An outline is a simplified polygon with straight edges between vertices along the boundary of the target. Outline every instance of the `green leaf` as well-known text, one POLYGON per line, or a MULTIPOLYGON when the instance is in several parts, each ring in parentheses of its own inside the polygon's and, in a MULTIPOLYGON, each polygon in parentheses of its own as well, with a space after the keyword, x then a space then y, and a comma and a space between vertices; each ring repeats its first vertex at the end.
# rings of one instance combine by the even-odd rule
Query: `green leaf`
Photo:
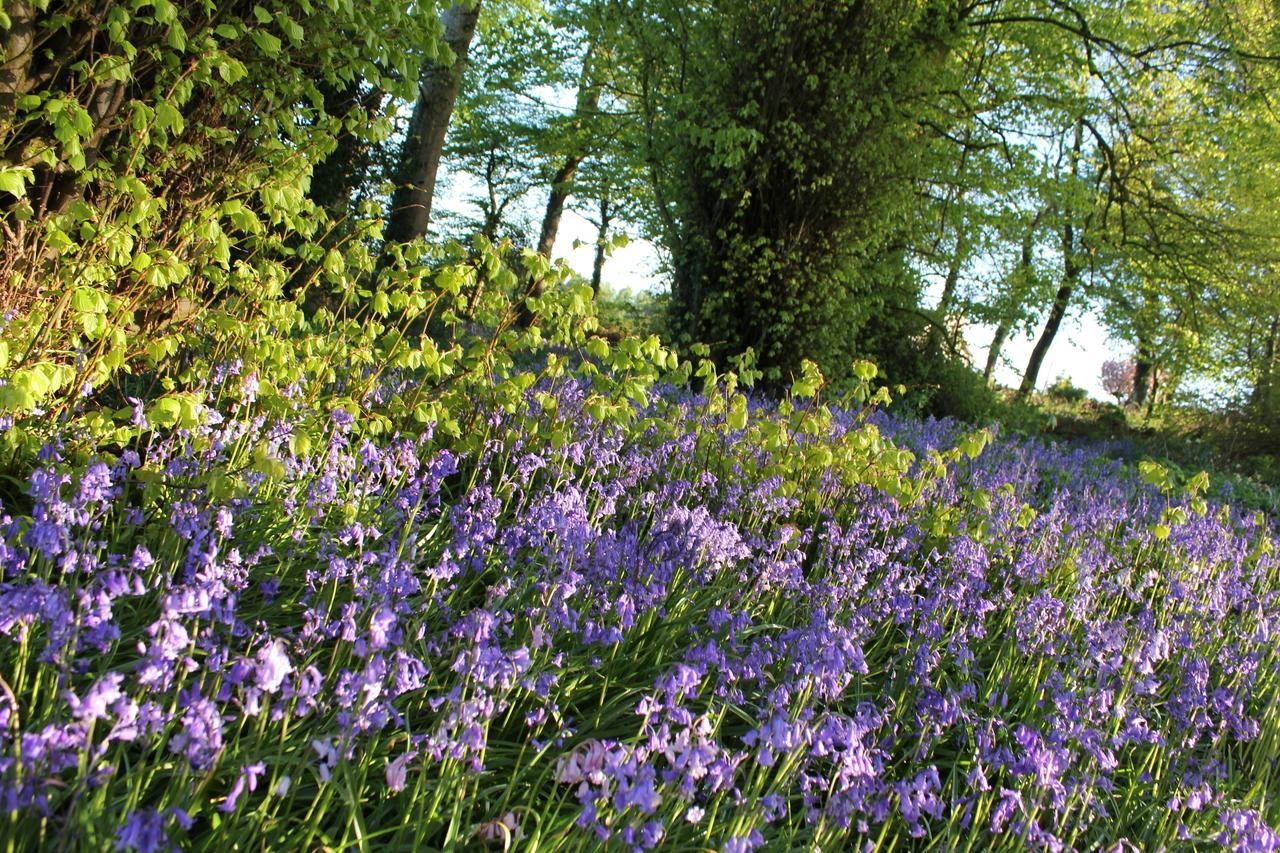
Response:
POLYGON ((155 104, 155 119, 156 127, 162 130, 172 130, 177 134, 181 134, 185 125, 181 112, 172 104, 167 101, 161 100, 155 104))
POLYGON ((76 311, 84 313, 105 313, 108 309, 107 297, 98 289, 87 287, 80 287, 75 290, 72 299, 72 306, 76 311))
POLYGON ((596 337, 589 340, 586 345, 586 349, 589 355, 597 359, 603 359, 607 357, 609 353, 609 346, 607 341, 602 338, 596 337))
POLYGON ((154 401, 148 409, 146 415, 149 423, 164 428, 172 427, 178 424, 182 416, 182 404, 176 397, 166 396, 154 401))
POLYGON ((25 184, 34 180, 34 174, 31 168, 23 167, 5 167, 0 169, 0 190, 8 193, 20 199, 25 197, 26 193, 25 184))
POLYGON ((1144 460, 1139 463, 1139 471, 1141 478, 1146 484, 1161 488, 1165 488, 1169 482, 1169 472, 1165 467, 1153 461, 1148 460, 1144 460))
POLYGON ((255 30, 250 33, 252 38, 262 52, 269 56, 274 57, 278 55, 282 46, 281 41, 276 36, 261 30, 255 30))
POLYGON ((177 20, 177 11, 171 0, 154 0, 153 5, 155 22, 161 24, 170 24, 177 20))
POLYGON ((792 396, 802 398, 809 398, 815 396, 817 389, 817 383, 808 379, 798 379, 793 382, 791 389, 792 396))
POLYGON ((863 360, 856 362, 853 367, 854 374, 860 379, 864 381, 872 381, 878 374, 878 366, 872 362, 863 360))
POLYGON ((34 408, 37 402, 35 397, 29 389, 15 384, 0 386, 0 410, 12 412, 27 412, 34 408))
POLYGON ((326 254, 323 263, 323 267, 325 271, 335 276, 341 275, 345 268, 345 260, 341 252, 335 248, 330 248, 326 254))

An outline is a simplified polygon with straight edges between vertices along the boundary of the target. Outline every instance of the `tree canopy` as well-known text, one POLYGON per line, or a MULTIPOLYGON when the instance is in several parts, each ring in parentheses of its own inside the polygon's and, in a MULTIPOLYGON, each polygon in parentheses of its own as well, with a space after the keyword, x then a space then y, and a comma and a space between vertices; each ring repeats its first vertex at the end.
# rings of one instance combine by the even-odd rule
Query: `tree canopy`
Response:
MULTIPOLYGON (((684 349, 702 343, 723 364, 751 350, 770 384, 789 383, 806 358, 837 379, 860 357, 876 360, 890 381, 935 387, 950 363, 966 363, 976 328, 991 334, 984 374, 990 379, 1013 335, 1037 336, 1021 389, 1031 391, 1063 320, 1090 312, 1133 351, 1134 398, 1218 386, 1236 404, 1274 409, 1277 365, 1277 83, 1280 21, 1266 0, 1206 4, 1197 0, 829 0, 799 5, 771 0, 507 0, 489 3, 246 3, 7 1, 0 22, 0 212, 4 301, 26 331, 7 366, 27 378, 6 387, 10 407, 36 406, 28 387, 100 385, 156 348, 176 347, 199 307, 304 295, 312 309, 332 300, 306 285, 325 264, 356 270, 380 257, 357 289, 372 295, 408 240, 475 237, 553 253, 566 209, 597 222, 597 289, 612 234, 623 230, 653 241, 665 262, 666 337, 684 349), (432 217, 440 168, 469 196, 464 216, 432 217)), ((529 271, 512 286, 516 299, 540 297, 542 277, 529 271)))

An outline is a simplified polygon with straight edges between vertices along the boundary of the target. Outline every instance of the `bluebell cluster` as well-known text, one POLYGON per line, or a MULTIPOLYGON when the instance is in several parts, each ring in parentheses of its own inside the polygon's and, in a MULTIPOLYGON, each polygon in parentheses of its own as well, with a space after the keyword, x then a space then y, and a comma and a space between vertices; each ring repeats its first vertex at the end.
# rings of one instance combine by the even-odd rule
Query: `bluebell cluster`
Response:
MULTIPOLYGON (((1280 577, 1274 520, 1213 503, 1198 508, 1142 482, 1126 464, 1091 448, 1008 437, 931 475, 924 460, 963 435, 957 424, 838 411, 830 441, 872 428, 915 455, 914 477, 934 479, 918 500, 898 497, 834 469, 801 489, 770 467, 772 454, 691 395, 670 392, 650 405, 665 427, 600 423, 583 411, 584 387, 555 386, 563 443, 529 427, 538 410, 480 413, 485 439, 466 451, 432 430, 371 440, 341 408, 329 416, 327 445, 300 456, 290 450, 295 419, 228 410, 198 431, 142 431, 135 446, 83 459, 55 440, 0 520, 0 832, 31 848, 56 842, 150 852, 244 836, 292 849, 365 844, 634 849, 845 849, 886 845, 1063 850, 1212 844, 1240 850, 1276 850, 1280 577)), ((769 404, 753 404, 752 419, 780 417, 769 404)))

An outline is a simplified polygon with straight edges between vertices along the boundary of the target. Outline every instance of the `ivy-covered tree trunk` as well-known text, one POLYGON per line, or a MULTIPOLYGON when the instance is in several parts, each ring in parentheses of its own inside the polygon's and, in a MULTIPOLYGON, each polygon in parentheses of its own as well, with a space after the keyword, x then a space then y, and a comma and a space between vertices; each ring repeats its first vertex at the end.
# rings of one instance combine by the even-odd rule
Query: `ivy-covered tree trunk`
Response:
POLYGON ((782 386, 807 357, 833 378, 848 370, 873 317, 887 302, 916 301, 914 292, 903 300, 896 289, 905 283, 887 261, 904 228, 897 215, 914 185, 923 149, 917 112, 939 77, 931 46, 945 43, 955 24, 939 1, 902 5, 888 0, 742 3, 724 1, 693 7, 673 5, 666 38, 673 44, 672 75, 658 91, 659 152, 673 152, 665 183, 677 234, 668 247, 676 267, 671 319, 679 337, 710 344, 714 358, 725 360, 752 347, 769 385, 782 386))
POLYGON ((1154 380, 1155 366, 1148 343, 1140 337, 1138 343, 1134 367, 1133 386, 1131 394, 1131 399, 1134 406, 1139 407, 1143 406, 1147 401, 1154 388, 1154 380))
MULTIPOLYGON (((358 188, 369 178, 373 160, 373 147, 363 135, 344 129, 336 137, 334 149, 313 168, 309 194, 310 199, 336 219, 347 213, 358 188)), ((382 107, 387 93, 358 79, 342 84, 320 83, 318 87, 322 95, 325 112, 329 116, 343 118, 356 127, 366 127, 382 107)))
POLYGON ((402 150, 385 238, 388 243, 424 238, 428 230, 437 174, 449 123, 460 87, 468 50, 476 29, 481 3, 476 2, 456 2, 442 14, 445 41, 453 52, 454 62, 447 66, 440 66, 431 61, 423 71, 419 86, 419 92, 402 150))

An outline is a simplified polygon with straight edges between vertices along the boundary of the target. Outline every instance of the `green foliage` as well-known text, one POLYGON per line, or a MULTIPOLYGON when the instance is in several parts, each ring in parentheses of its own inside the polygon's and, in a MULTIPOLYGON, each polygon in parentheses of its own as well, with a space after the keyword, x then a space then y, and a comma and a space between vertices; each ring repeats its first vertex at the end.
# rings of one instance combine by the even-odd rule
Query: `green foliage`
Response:
POLYGON ((668 295, 644 292, 615 291, 605 288, 596 296, 596 310, 600 320, 602 331, 612 337, 646 337, 652 333, 668 341, 668 295))
POLYGON ((917 125, 905 106, 927 89, 929 72, 946 52, 947 23, 937 3, 915 4, 904 13, 902 4, 885 2, 765 3, 763 7, 724 0, 702 7, 654 3, 643 26, 690 34, 679 42, 664 42, 655 34, 642 44, 644 110, 655 118, 649 147, 663 162, 655 181, 667 221, 663 237, 675 263, 672 302, 674 327, 686 340, 708 341, 719 361, 752 346, 769 381, 781 387, 806 356, 835 378, 845 371, 858 349, 859 331, 877 316, 878 293, 893 282, 902 259, 883 261, 911 187, 917 125))
MULTIPOLYGON (((80 3, 12 3, 0 27, 8 59, 0 93, 0 218, 7 237, 0 253, 0 299, 20 314, 4 331, 8 355, 0 369, 11 388, 2 404, 12 413, 63 413, 81 396, 98 393, 120 377, 168 362, 193 339, 258 322, 265 337, 276 322, 292 327, 284 292, 336 273, 312 268, 333 246, 330 216, 307 197, 311 173, 344 136, 374 142, 390 132, 388 120, 364 109, 327 113, 325 91, 357 86, 404 95, 411 90, 419 53, 438 49, 430 4, 246 2, 143 0, 103 4, 98 15, 83 15, 80 3), (19 50, 28 38, 43 46, 38 50, 19 50)), ((365 267, 365 246, 350 234, 340 250, 353 274, 365 267)))
POLYGON ((1067 376, 1061 375, 1044 391, 1048 396, 1067 403, 1079 403, 1088 398, 1088 390, 1073 385, 1067 376))
POLYGON ((956 360, 945 360, 936 366, 927 389, 926 412, 936 417, 949 417, 969 423, 988 424, 996 415, 999 405, 998 397, 981 375, 965 364, 956 360))

